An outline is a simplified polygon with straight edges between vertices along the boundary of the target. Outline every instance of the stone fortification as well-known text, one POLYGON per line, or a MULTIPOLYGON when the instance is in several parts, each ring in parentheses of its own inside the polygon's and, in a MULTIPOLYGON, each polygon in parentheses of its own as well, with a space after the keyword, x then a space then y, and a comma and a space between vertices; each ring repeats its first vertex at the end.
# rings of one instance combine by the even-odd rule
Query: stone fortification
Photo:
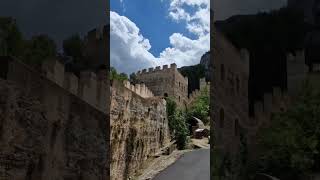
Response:
POLYGON ((131 91, 144 98, 147 98, 154 97, 153 92, 147 88, 145 84, 132 84, 128 81, 124 81, 124 85, 126 88, 131 90, 131 91))
POLYGON ((155 68, 143 69, 142 71, 138 71, 136 74, 137 80, 138 82, 143 83, 152 91, 155 96, 164 96, 173 97, 176 103, 181 107, 185 107, 187 103, 188 99, 188 78, 181 75, 177 69, 177 68, 176 64, 171 64, 170 67, 168 65, 164 65, 162 68, 159 66, 154 69, 155 68))
POLYGON ((102 64, 106 64, 105 65, 109 64, 108 60, 109 58, 109 42, 109 31, 110 25, 106 25, 99 28, 93 29, 92 31, 88 32, 87 36, 85 38, 85 47, 84 56, 88 58, 88 59, 94 68, 102 64))
POLYGON ((207 92, 210 97, 210 82, 208 82, 207 83, 206 78, 201 78, 200 81, 200 90, 197 89, 190 94, 189 95, 187 102, 187 106, 188 108, 192 107, 193 104, 198 98, 201 94, 201 91, 204 91, 202 90, 207 89, 207 92))
POLYGON ((296 96, 299 90, 299 89, 302 85, 303 80, 305 80, 309 71, 309 69, 307 65, 305 63, 305 55, 304 51, 298 51, 294 53, 296 54, 288 53, 287 56, 287 85, 288 93, 293 96, 296 96))
POLYGON ((110 118, 111 120, 111 157, 111 176, 113 180, 120 180, 127 179, 136 172, 147 159, 147 158, 152 156, 170 141, 169 134, 168 121, 166 111, 166 103, 164 99, 160 97, 154 97, 152 93, 145 86, 138 84, 134 86, 127 82, 123 82, 113 81, 111 89, 112 94, 110 118))
POLYGON ((0 62, 1 71, 0 78, 0 109, 1 113, 0 118, 0 179, 35 179, 39 180, 74 179, 90 179, 94 180, 109 179, 109 164, 108 160, 109 144, 109 124, 108 111, 109 109, 107 97, 109 97, 107 75, 106 70, 101 70, 97 75, 90 72, 82 72, 79 79, 73 74, 64 72, 64 66, 56 60, 50 60, 43 64, 42 72, 35 71, 19 61, 9 57, 1 57, 0 62))
POLYGON ((214 31, 213 36, 215 37, 213 46, 214 52, 213 51, 214 57, 213 66, 212 81, 210 89, 211 101, 214 104, 210 106, 211 112, 211 123, 215 129, 214 132, 215 142, 214 142, 216 149, 226 154, 238 152, 237 144, 239 143, 239 134, 237 130, 240 123, 248 122, 249 112, 248 92, 249 70, 249 55, 248 51, 244 49, 240 50, 236 49, 222 34, 217 31, 214 31))
POLYGON ((214 128, 215 136, 214 145, 216 150, 219 150, 223 155, 231 155, 231 159, 239 158, 240 148, 244 143, 248 148, 249 158, 255 158, 257 140, 256 136, 261 127, 267 127, 273 113, 285 111, 290 103, 294 100, 296 95, 303 83, 310 75, 308 75, 308 69, 305 63, 304 51, 296 51, 294 55, 289 53, 287 56, 287 90, 277 87, 273 87, 270 93, 266 91, 260 101, 254 102, 253 112, 253 116, 249 116, 248 88, 249 74, 249 59, 250 55, 248 51, 244 49, 240 50, 237 49, 220 33, 216 31, 214 33, 215 40, 214 47, 214 71, 212 75, 211 92, 210 91, 212 105, 211 106, 211 122, 214 128))

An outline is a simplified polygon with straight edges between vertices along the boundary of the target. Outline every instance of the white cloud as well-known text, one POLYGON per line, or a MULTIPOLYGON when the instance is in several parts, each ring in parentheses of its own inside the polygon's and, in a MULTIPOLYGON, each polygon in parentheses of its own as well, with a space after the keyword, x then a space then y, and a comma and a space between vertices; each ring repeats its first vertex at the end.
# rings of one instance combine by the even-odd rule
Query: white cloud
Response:
POLYGON ((162 51, 158 58, 149 52, 151 45, 148 39, 143 36, 136 24, 124 16, 121 16, 115 12, 110 11, 110 36, 111 65, 121 72, 131 73, 141 69, 158 66, 166 64, 176 63, 178 67, 197 64, 199 62, 202 55, 210 49, 210 23, 209 0, 170 0, 169 17, 175 21, 186 21, 186 29, 190 32, 196 35, 197 39, 191 39, 180 33, 174 33, 169 38, 170 42, 170 46, 162 51), (197 10, 192 14, 183 9, 184 4, 197 10))

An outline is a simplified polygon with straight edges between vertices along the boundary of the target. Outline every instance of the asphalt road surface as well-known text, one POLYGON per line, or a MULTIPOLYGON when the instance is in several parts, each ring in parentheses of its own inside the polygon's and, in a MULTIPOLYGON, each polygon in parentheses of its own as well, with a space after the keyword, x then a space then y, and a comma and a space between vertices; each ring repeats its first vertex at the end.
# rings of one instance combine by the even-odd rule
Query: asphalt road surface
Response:
POLYGON ((190 152, 186 153, 178 160, 173 164, 156 176, 153 180, 210 180, 210 150, 208 149, 199 149, 201 150, 197 150, 190 152))

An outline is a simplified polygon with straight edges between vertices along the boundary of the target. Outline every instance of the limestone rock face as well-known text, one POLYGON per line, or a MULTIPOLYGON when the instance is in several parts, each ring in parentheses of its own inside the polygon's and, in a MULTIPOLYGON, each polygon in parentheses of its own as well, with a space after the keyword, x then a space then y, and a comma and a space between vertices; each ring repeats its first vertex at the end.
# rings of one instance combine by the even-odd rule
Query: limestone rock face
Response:
POLYGON ((210 81, 211 77, 210 79, 210 72, 213 73, 212 70, 211 66, 212 66, 210 62, 210 51, 206 53, 201 57, 200 64, 202 64, 205 68, 205 76, 208 81, 210 81))
POLYGON ((162 147, 169 142, 169 137, 168 122, 166 112, 166 104, 164 99, 156 97, 148 98, 143 98, 125 87, 118 83, 114 82, 112 87, 111 110, 110 110, 111 126, 111 179, 116 180, 121 180, 126 179, 136 172, 147 158, 155 154, 162 147))

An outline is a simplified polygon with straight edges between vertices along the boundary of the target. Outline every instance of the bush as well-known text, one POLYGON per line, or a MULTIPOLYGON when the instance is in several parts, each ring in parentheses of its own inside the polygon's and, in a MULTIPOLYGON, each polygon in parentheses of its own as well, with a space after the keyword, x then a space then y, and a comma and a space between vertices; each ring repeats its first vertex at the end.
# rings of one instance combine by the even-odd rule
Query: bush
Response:
POLYGON ((177 142, 178 149, 185 149, 187 140, 188 131, 187 126, 185 120, 185 114, 181 111, 180 110, 176 112, 174 116, 174 130, 175 138, 177 142))
POLYGON ((166 98, 167 104, 167 112, 169 124, 169 129, 177 143, 178 149, 183 149, 186 147, 186 143, 187 139, 188 131, 187 125, 185 120, 186 118, 186 114, 182 111, 177 109, 177 106, 175 102, 172 98, 166 98))
POLYGON ((115 68, 111 67, 110 70, 110 80, 117 80, 121 81, 128 80, 128 75, 124 73, 122 73, 118 74, 117 70, 115 68))
POLYGON ((209 123, 208 120, 210 106, 209 104, 209 100, 208 89, 203 89, 201 92, 201 94, 195 102, 194 104, 187 113, 188 120, 193 117, 196 117, 203 121, 204 125, 205 124, 209 123))
POLYGON ((274 114, 270 126, 262 130, 259 135, 260 139, 259 144, 261 149, 260 160, 258 164, 259 166, 258 170, 275 175, 282 179, 302 179, 307 174, 313 171, 320 171, 319 164, 320 154, 319 156, 320 146, 319 140, 320 138, 320 120, 319 116, 320 112, 320 93, 313 90, 310 86, 306 86, 299 97, 296 103, 295 103, 285 112, 274 114))

